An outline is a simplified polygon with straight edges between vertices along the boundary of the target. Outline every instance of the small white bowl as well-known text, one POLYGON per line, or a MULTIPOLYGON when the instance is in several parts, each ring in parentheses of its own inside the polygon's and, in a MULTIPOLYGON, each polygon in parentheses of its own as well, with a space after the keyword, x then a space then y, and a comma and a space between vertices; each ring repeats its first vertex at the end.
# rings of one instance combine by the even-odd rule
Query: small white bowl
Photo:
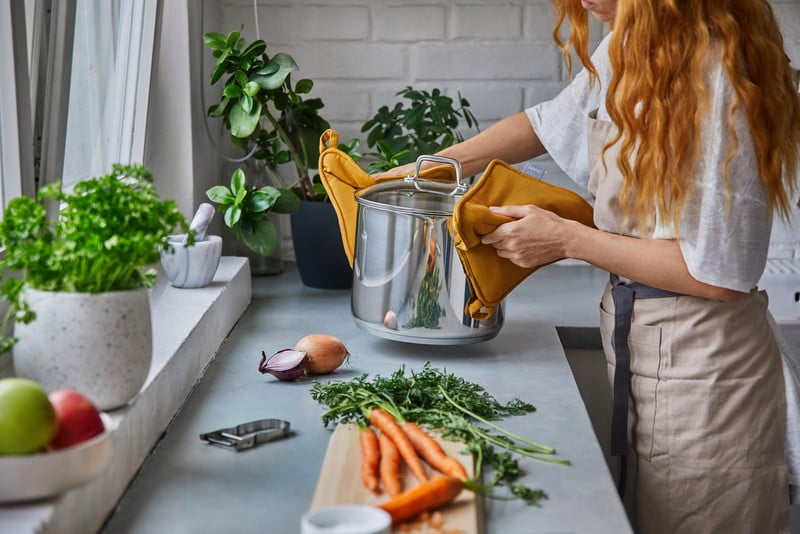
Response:
POLYGON ((338 505, 310 511, 304 515, 301 522, 302 534, 389 534, 391 527, 391 517, 387 512, 375 506, 363 505, 338 505))
POLYGON ((222 237, 214 235, 208 235, 202 240, 196 241, 193 245, 187 246, 183 245, 184 233, 167 237, 173 249, 173 253, 161 251, 161 264, 172 286, 178 288, 201 288, 209 285, 215 274, 220 261, 222 248, 222 237))
POLYGON ((11 503, 51 497, 92 480, 106 468, 111 456, 111 436, 113 429, 113 420, 106 413, 100 413, 105 429, 101 434, 74 446, 58 450, 24 455, 0 456, 0 503, 11 503))

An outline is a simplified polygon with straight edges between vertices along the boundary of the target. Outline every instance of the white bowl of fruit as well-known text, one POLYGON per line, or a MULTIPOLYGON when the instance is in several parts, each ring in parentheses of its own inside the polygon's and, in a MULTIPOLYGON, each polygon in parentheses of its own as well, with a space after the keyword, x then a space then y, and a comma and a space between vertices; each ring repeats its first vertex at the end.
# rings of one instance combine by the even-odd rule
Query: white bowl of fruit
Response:
POLYGON ((99 412, 88 399, 78 392, 70 390, 61 390, 48 394, 38 383, 22 378, 0 378, 0 502, 19 502, 51 497, 92 480, 107 467, 111 453, 111 436, 113 421, 107 414, 99 412))

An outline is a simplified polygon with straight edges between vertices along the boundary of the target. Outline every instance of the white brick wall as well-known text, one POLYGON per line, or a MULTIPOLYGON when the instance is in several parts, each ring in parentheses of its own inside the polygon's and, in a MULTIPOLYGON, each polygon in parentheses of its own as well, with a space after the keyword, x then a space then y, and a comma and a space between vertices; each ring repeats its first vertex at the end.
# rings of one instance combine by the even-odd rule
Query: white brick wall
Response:
MULTIPOLYGON (((549 0, 409 0, 258 0, 259 33, 275 51, 282 50, 292 54, 300 66, 301 74, 316 81, 312 96, 320 96, 325 103, 324 114, 345 140, 360 135, 360 127, 381 105, 393 105, 394 94, 408 85, 423 89, 439 88, 454 97, 459 90, 468 100, 483 129, 503 117, 555 95, 569 81, 559 53, 552 43, 553 15, 549 0)), ((781 24, 789 54, 796 68, 800 68, 800 0, 771 0, 781 24)), ((217 5, 221 14, 220 27, 205 30, 229 31, 242 25, 248 40, 257 37, 252 0, 228 0, 217 5)), ((770 254, 775 257, 800 259, 800 209, 789 227, 776 220, 770 254)), ((593 28, 595 44, 602 36, 603 27, 595 22, 593 28)))

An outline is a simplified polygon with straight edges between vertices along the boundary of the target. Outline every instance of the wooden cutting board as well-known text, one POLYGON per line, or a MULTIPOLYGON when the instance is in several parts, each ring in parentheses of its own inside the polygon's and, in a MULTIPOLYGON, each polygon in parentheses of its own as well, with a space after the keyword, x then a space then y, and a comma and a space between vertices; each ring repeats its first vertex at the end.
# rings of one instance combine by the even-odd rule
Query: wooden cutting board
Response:
MULTIPOLYGON (((358 427, 352 424, 339 424, 335 429, 330 439, 317 484, 311 507, 313 509, 342 504, 366 504, 377 505, 388 499, 388 494, 375 495, 363 486, 361 479, 361 456, 358 427)), ((483 534, 483 520, 482 499, 466 489, 449 505, 441 510, 444 525, 439 531, 427 523, 420 521, 394 528, 394 532, 420 534, 444 532, 455 534, 483 534), (411 525, 418 527, 410 530, 411 525)), ((467 470, 469 477, 473 474, 471 457, 460 453, 464 445, 438 439, 447 454, 460 460, 467 470)), ((419 483, 406 468, 404 474, 405 488, 409 489, 419 483)), ((425 463, 425 468, 430 476, 434 476, 436 472, 425 463)))

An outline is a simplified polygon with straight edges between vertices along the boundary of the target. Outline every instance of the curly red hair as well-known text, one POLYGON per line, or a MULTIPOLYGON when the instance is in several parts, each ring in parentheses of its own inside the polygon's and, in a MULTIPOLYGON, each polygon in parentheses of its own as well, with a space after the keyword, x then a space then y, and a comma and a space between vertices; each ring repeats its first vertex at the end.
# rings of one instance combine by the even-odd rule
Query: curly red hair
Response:
MULTIPOLYGON (((692 174, 697 165, 701 121, 709 106, 708 90, 704 83, 709 51, 718 46, 723 67, 734 88, 734 97, 728 113, 728 164, 739 147, 739 140, 734 129, 734 115, 740 107, 744 110, 756 153, 759 171, 771 208, 788 218, 800 168, 800 100, 775 16, 768 0, 618 0, 609 52, 613 75, 608 88, 606 103, 609 115, 619 129, 618 137, 610 143, 621 141, 618 165, 625 179, 620 199, 627 216, 633 216, 643 230, 652 228, 656 208, 665 221, 676 226, 686 197, 690 192, 692 174)), ((568 58, 571 45, 584 65, 597 78, 588 53, 588 15, 577 0, 552 0, 558 17, 553 36, 568 58), (558 34, 566 17, 571 27, 569 40, 563 43, 558 34)))

